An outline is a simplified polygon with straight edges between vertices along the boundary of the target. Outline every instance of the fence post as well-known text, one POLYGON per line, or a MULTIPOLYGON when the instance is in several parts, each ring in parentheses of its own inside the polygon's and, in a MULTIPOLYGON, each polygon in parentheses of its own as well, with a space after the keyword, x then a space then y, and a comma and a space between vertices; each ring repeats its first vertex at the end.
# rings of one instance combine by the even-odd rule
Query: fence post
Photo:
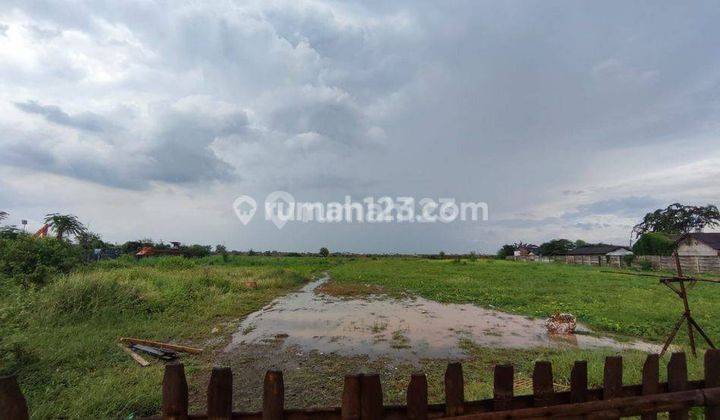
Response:
POLYGON ((360 420, 360 408, 361 390, 360 379, 362 375, 346 375, 344 381, 344 387, 342 397, 341 416, 342 420, 360 420))
POLYGON ((444 379, 446 407, 446 416, 456 416, 464 414, 464 381, 462 367, 461 363, 456 362, 454 363, 449 363, 447 366, 444 379))
POLYGON ((163 381, 162 396, 162 417, 166 420, 184 420, 188 419, 188 390, 183 363, 170 363, 165 366, 163 381))
POLYGON ((284 417, 284 384, 282 372, 270 370, 266 372, 264 381, 263 404, 263 420, 282 420, 284 417))
POLYGON ((361 417, 363 419, 381 419, 384 411, 382 389, 379 374, 371 374, 369 375, 362 375, 360 379, 361 387, 360 397, 361 417))
POLYGON ((407 391, 407 418, 411 420, 426 420, 428 417, 428 407, 427 380, 425 374, 421 373, 413 373, 410 380, 407 391))
POLYGON ((588 384, 587 361, 576 361, 571 372, 571 382, 570 397, 572 403, 584 402, 586 398, 588 388, 588 384))
MULTIPOLYGON (((670 392, 679 391, 683 391, 687 389, 687 366, 685 353, 672 353, 668 368, 668 389, 670 392)), ((689 409, 683 409, 669 412, 669 416, 670 420, 687 420, 689 417, 689 409)))
POLYGON ((603 400, 606 400, 621 397, 622 387, 622 356, 610 356, 605 358, 604 371, 603 400))
POLYGON ((538 407, 550 405, 554 402, 554 393, 552 369, 551 363, 547 361, 539 361, 534 364, 533 379, 533 389, 534 405, 538 407))
MULTIPOLYGON (((705 388, 720 387, 720 350, 712 349, 707 349, 705 355, 704 361, 705 379, 705 388)), ((705 415, 706 419, 711 419, 716 420, 720 419, 720 406, 707 406, 705 409, 705 415)))
MULTIPOLYGON (((650 395, 660 393, 659 374, 659 356, 656 354, 649 354, 647 357, 643 367, 642 376, 642 395, 650 395)), ((657 420, 657 413, 648 413, 641 416, 641 420, 657 420)))
POLYGON ((511 408, 511 404, 514 394, 514 369, 513 365, 496 365, 494 369, 494 397, 493 406, 495 411, 507 410, 511 408))
POLYGON ((25 420, 29 419, 29 415, 26 400, 21 391, 18 384, 16 375, 0 376, 0 419, 10 419, 25 420))
POLYGON ((232 417, 232 370, 228 367, 213 367, 207 391, 207 412, 208 420, 230 420, 232 417))

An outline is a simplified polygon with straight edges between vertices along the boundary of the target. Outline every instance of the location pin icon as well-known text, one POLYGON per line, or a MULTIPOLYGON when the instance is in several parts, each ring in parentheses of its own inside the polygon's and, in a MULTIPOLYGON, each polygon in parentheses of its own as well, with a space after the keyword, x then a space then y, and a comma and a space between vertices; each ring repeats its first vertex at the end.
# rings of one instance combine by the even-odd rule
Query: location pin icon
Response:
POLYGON ((236 215, 243 225, 247 225, 253 217, 256 211, 257 205, 255 200, 251 197, 244 195, 237 197, 233 203, 233 209, 236 215))

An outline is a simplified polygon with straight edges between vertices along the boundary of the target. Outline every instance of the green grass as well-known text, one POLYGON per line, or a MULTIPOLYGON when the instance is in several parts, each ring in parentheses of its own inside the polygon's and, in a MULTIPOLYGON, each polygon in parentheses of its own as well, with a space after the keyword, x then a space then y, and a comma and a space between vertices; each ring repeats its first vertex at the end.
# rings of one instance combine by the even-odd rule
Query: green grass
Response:
MULTIPOLYGON (((577 316, 580 321, 598 330, 638 337, 661 343, 683 310, 681 300, 655 278, 632 275, 613 274, 594 267, 557 264, 514 262, 499 260, 456 261, 398 258, 394 259, 359 259, 333 268, 330 273, 340 289, 344 284, 365 284, 384 287, 390 294, 407 292, 444 303, 470 303, 514 313, 539 317, 546 317, 555 312, 568 312, 577 316)), ((689 294, 694 316, 712 338, 720 337, 720 325, 716 321, 720 315, 720 285, 699 282, 689 294)), ((677 339, 682 343, 687 343, 686 329, 682 329, 677 339)))
POLYGON ((0 373, 17 372, 33 418, 124 418, 131 414, 148 415, 156 413, 160 405, 162 365, 157 362, 146 368, 139 367, 117 345, 118 336, 129 336, 191 344, 208 349, 202 356, 182 356, 192 387, 192 374, 208 369, 214 348, 225 342, 223 338, 234 332, 224 321, 239 318, 262 307, 274 298, 298 287, 313 273, 330 267, 329 260, 318 258, 231 257, 227 263, 216 257, 194 260, 172 257, 136 261, 129 259, 103 262, 83 271, 57 278, 41 289, 23 290, 6 280, 0 283, 0 373), (245 288, 244 281, 257 281, 258 288, 245 288))

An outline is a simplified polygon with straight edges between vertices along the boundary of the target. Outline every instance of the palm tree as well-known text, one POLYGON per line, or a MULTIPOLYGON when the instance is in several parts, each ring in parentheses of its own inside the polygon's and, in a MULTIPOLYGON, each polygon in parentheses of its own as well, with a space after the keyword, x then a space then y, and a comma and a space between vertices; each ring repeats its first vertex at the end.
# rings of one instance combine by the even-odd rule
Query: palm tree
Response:
POLYGON ((86 231, 86 229, 82 223, 73 215, 64 215, 57 213, 46 214, 44 222, 52 228, 56 235, 56 239, 62 239, 67 234, 79 235, 86 231))

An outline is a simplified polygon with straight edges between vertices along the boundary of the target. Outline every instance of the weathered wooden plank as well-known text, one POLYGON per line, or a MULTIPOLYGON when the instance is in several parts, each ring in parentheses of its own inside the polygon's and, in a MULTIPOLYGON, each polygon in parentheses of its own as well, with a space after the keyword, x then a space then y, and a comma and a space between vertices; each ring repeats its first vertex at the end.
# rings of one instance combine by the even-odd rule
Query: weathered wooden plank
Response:
MULTIPOLYGON (((710 349, 706 351, 704 360, 705 380, 705 388, 720 387, 720 350, 710 349)), ((705 419, 720 420, 720 405, 716 405, 708 404, 705 410, 705 419)))
POLYGON ((382 389, 379 374, 370 374, 368 375, 362 375, 360 379, 361 385, 360 401, 361 413, 361 419, 381 419, 384 411, 382 389))
POLYGON ((361 391, 361 375, 346 375, 344 381, 344 387, 342 396, 341 417, 344 420, 359 420, 361 411, 360 409, 361 391))
POLYGON ((267 371, 264 379, 263 406, 263 420, 282 420, 284 416, 284 385, 283 376, 281 371, 270 370, 267 371))
POLYGON ((449 363, 447 366, 444 379, 445 389, 446 412, 446 416, 456 416, 464 414, 464 381, 462 367, 461 363, 456 362, 454 363, 449 363))
POLYGON ((26 400, 21 391, 15 375, 14 375, 0 377, 0 419, 10 419, 25 420, 29 419, 29 414, 26 400))
POLYGON ((122 337, 118 340, 123 343, 141 344, 160 348, 164 349, 171 350, 193 354, 199 354, 203 352, 203 349, 180 345, 150 340, 141 339, 128 337, 122 337))
POLYGON ((533 389, 534 405, 538 407, 552 405, 554 402, 554 394, 552 368, 551 362, 545 361, 539 361, 534 364, 533 379, 533 389))
MULTIPOLYGON (((622 389, 622 357, 618 356, 610 356, 605 358, 603 388, 603 399, 607 400, 621 397, 622 389)), ((611 416, 608 418, 620 418, 611 416)))
POLYGON ((232 417, 232 370, 228 367, 213 367, 207 390, 207 415, 209 420, 230 420, 232 417))
POLYGON ((526 408, 500 412, 486 412, 474 413, 464 416, 463 420, 495 420, 539 418, 576 418, 582 416, 589 418, 607 418, 633 416, 650 411, 663 411, 683 409, 704 404, 707 399, 714 401, 720 401, 720 389, 716 388, 705 390, 698 389, 674 393, 667 393, 642 396, 614 398, 609 400, 599 400, 580 403, 565 404, 542 407, 526 408))
MULTIPOLYGON (((668 389, 670 392, 685 391, 687 388, 687 370, 686 357, 684 353, 672 353, 668 368, 668 389)), ((685 420, 689 419, 689 410, 685 409, 670 411, 669 414, 670 420, 685 420)))
POLYGON ((571 373, 570 384, 571 382, 570 397, 571 402, 582 402, 586 400, 586 398, 588 387, 588 382, 587 361, 576 361, 573 366, 571 373))
POLYGON ((414 373, 411 377, 407 392, 407 418, 411 420, 426 420, 428 417, 428 399, 427 380, 425 374, 421 373, 414 373))
POLYGON ((162 415, 165 420, 183 420, 188 419, 188 389, 183 363, 170 363, 165 366, 163 381, 162 396, 162 415))
POLYGON ((496 365, 494 369, 494 389, 493 406, 496 411, 509 409, 514 395, 514 369, 513 365, 496 365))
MULTIPOLYGON (((642 376, 642 395, 653 395, 661 392, 659 380, 659 356, 656 354, 649 354, 647 357, 643 367, 642 376)), ((642 415, 641 420, 657 420, 657 413, 647 413, 642 415)))

